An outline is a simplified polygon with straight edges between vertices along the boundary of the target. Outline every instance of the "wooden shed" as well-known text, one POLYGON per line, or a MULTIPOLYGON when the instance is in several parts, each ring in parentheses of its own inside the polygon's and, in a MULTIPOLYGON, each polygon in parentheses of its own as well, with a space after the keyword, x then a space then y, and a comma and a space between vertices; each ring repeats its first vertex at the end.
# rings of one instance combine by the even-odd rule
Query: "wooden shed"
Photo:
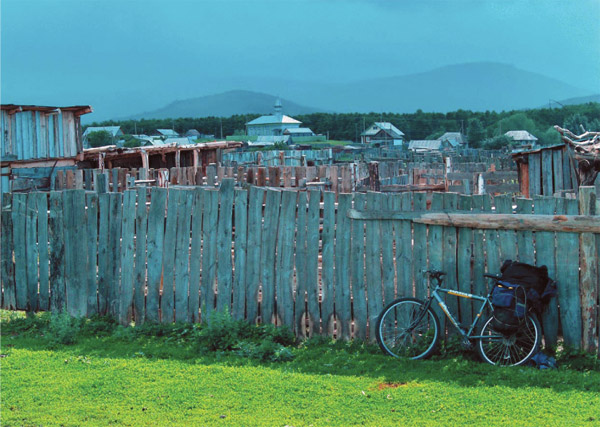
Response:
POLYGON ((80 116, 92 112, 92 108, 88 106, 79 106, 59 107, 28 105, 0 104, 0 148, 2 184, 2 192, 13 191, 25 191, 33 189, 46 189, 50 182, 50 177, 58 168, 74 168, 76 164, 76 157, 83 152, 83 148, 80 116))
POLYGON ((566 145, 564 143, 537 148, 532 150, 516 151, 511 154, 513 159, 517 164, 518 175, 520 190, 524 197, 531 197, 537 195, 551 196, 557 193, 568 191, 576 191, 578 187, 577 177, 574 164, 566 145))

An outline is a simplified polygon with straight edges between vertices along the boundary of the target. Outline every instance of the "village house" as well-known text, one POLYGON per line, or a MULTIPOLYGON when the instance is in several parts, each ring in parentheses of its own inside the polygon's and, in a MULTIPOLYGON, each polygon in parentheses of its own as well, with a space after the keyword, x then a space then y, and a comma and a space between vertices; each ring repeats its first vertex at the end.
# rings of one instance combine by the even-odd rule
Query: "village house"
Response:
POLYGON ((520 146, 520 148, 531 148, 535 146, 538 140, 538 138, 533 135, 525 130, 516 130, 512 131, 509 131, 503 134, 514 141, 516 145, 520 146))
POLYGON ((408 150, 413 151, 418 153, 431 152, 438 152, 447 150, 452 148, 451 144, 446 140, 441 140, 414 140, 409 142, 408 150))
POLYGON ((443 141, 447 141, 452 148, 458 148, 463 147, 467 145, 467 141, 465 136, 460 132, 447 132, 438 138, 438 140, 443 141))
POLYGON ((401 146, 404 142, 405 134, 389 122, 375 122, 361 134, 361 143, 366 144, 388 145, 401 146))
POLYGON ((167 137, 179 137, 180 135, 175 130, 171 129, 156 129, 156 131, 150 134, 153 136, 157 136, 169 138, 167 137))
POLYGON ((274 113, 271 115, 264 115, 246 123, 246 134, 249 136, 282 136, 286 130, 291 131, 300 127, 302 122, 299 121, 282 113, 282 104, 278 98, 274 106, 274 113))
POLYGON ((89 148, 88 136, 95 132, 99 132, 103 131, 109 133, 111 136, 111 144, 115 144, 124 134, 122 131, 120 126, 100 126, 98 127, 88 127, 83 134, 83 144, 85 148, 89 148))
POLYGON ((1 192, 49 189, 52 175, 58 170, 75 169, 78 157, 83 153, 83 146, 80 116, 92 112, 91 106, 71 106, 65 107, 26 105, 2 104, 0 108, 1 112, 0 129, 1 136, 0 145, 1 169, 1 192))

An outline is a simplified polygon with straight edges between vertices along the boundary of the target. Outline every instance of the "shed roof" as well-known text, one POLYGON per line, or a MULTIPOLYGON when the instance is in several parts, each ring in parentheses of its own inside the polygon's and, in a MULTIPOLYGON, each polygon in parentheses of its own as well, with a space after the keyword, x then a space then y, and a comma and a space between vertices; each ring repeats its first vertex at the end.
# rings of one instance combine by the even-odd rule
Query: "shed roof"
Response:
POLYGON ((73 111, 76 115, 80 115, 87 114, 93 112, 92 107, 88 105, 72 106, 61 107, 51 106, 24 105, 17 104, 0 104, 0 110, 7 110, 16 112, 25 111, 53 112, 57 110, 66 111, 73 111))
POLYGON ((512 131, 509 131, 505 133, 506 136, 514 140, 515 141, 537 141, 538 139, 527 131, 525 130, 516 130, 512 131))
POLYGON ((186 133, 185 135, 188 136, 200 136, 201 134, 198 130, 194 129, 189 129, 186 133))
POLYGON ((414 140, 409 142, 408 150, 438 150, 442 148, 442 140, 414 140))
POLYGON ((175 131, 172 129, 157 129, 157 132, 165 136, 172 136, 176 137, 180 135, 175 131))
POLYGON ((83 136, 85 137, 91 133, 94 132, 105 131, 111 134, 111 136, 117 136, 120 130, 120 126, 100 126, 98 127, 88 127, 84 133, 83 136))
POLYGON ((257 118, 245 124, 250 126, 254 125, 275 124, 298 124, 303 123, 295 119, 286 115, 265 115, 257 118))

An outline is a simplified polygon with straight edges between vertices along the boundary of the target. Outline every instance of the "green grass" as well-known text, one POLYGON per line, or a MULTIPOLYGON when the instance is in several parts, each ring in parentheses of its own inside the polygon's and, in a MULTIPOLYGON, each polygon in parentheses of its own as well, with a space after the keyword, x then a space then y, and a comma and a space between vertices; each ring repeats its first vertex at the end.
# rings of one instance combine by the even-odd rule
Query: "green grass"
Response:
POLYGON ((598 425, 600 421, 600 372, 571 370, 539 371, 532 368, 498 368, 458 356, 426 361, 400 361, 381 355, 374 347, 356 343, 332 343, 327 340, 314 340, 293 349, 294 358, 286 362, 270 363, 235 355, 234 351, 205 352, 180 327, 156 328, 136 335, 126 328, 81 327, 74 344, 57 346, 50 330, 25 322, 7 322, 3 318, 1 371, 2 389, 2 425, 144 425, 305 426, 488 425, 533 426, 598 425))

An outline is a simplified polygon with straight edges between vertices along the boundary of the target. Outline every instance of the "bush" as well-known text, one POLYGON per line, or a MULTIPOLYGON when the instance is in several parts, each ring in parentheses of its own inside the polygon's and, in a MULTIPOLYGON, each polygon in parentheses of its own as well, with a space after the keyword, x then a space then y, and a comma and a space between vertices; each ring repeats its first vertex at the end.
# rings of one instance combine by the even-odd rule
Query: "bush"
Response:
POLYGON ((55 347, 59 345, 67 345, 75 343, 79 332, 84 321, 70 316, 65 312, 52 314, 44 335, 51 347, 55 347))

